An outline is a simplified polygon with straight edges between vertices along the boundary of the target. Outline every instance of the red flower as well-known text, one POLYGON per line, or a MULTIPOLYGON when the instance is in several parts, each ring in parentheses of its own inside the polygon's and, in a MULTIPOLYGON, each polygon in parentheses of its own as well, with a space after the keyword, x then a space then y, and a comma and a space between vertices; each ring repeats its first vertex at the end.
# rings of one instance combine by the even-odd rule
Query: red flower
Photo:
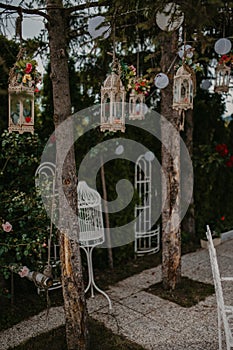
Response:
POLYGON ((228 155, 229 151, 226 144, 218 144, 218 146, 217 144, 215 148, 216 152, 217 152, 223 157, 224 157, 228 155))
POLYGON ((25 72, 27 74, 29 74, 32 70, 32 64, 31 63, 27 63, 26 65, 25 72))
POLYGON ((220 220, 223 221, 225 220, 225 216, 221 216, 220 220))
POLYGON ((229 167, 233 167, 233 156, 230 156, 229 160, 226 162, 226 166, 229 167))
POLYGON ((31 118, 32 117, 29 116, 25 117, 26 124, 27 123, 31 122, 31 118))

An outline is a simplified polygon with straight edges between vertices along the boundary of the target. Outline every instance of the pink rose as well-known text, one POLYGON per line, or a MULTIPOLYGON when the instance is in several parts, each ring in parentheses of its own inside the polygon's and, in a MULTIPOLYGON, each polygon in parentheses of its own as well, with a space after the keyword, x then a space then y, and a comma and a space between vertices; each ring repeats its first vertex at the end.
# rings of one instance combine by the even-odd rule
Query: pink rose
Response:
POLYGON ((32 70, 32 64, 31 63, 27 63, 26 65, 25 72, 27 74, 29 74, 32 70))
POLYGON ((18 273, 20 276, 22 278, 28 275, 29 271, 28 267, 27 266, 23 266, 22 268, 18 273))
POLYGON ((4 223, 6 224, 2 224, 2 227, 5 232, 10 232, 12 229, 12 225, 8 222, 4 223))

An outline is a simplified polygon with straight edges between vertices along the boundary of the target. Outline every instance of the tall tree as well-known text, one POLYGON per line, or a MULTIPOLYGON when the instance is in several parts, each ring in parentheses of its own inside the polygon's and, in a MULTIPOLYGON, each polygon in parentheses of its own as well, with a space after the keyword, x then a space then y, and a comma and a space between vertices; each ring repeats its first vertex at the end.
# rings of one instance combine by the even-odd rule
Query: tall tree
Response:
MULTIPOLYGON (((176 285, 180 280, 181 276, 181 240, 180 227, 177 223, 180 217, 180 143, 179 132, 181 120, 180 114, 176 111, 172 109, 173 99, 173 90, 172 83, 174 75, 174 67, 172 67, 169 74, 170 82, 169 86, 161 91, 161 113, 174 127, 177 132, 173 132, 167 127, 167 123, 162 123, 161 127, 162 139, 162 168, 165 174, 166 180, 162 182, 162 194, 164 203, 164 207, 162 213, 162 247, 163 251, 162 258, 162 272, 163 284, 166 289, 175 289, 176 285), (172 156, 166 146, 169 145, 169 149, 172 149, 175 156, 172 156)), ((164 72, 168 71, 171 64, 177 51, 177 31, 162 34, 161 59, 161 67, 164 72)))
MULTIPOLYGON (((60 224, 60 255, 62 270, 62 280, 64 304, 66 323, 66 333, 67 345, 69 350, 83 350, 87 349, 87 315, 82 272, 81 258, 79 246, 77 239, 78 235, 76 223, 71 222, 72 219, 68 213, 63 201, 67 201, 73 212, 77 214, 77 188, 76 165, 75 161, 74 148, 71 147, 65 159, 64 164, 61 164, 60 156, 63 147, 62 140, 59 136, 56 144, 57 150, 57 167, 63 171, 58 173, 58 181, 62 184, 61 193, 65 195, 65 199, 60 194, 60 217, 69 225, 68 229, 60 224)), ((51 70, 51 77, 53 93, 54 121, 55 129, 71 115, 71 103, 69 81, 68 58, 68 38, 69 24, 72 12, 85 9, 86 5, 79 5, 67 8, 64 8, 62 0, 46 0, 46 12, 38 9, 23 8, 7 4, 0 3, 0 7, 11 12, 32 14, 45 17, 49 39, 51 70)), ((72 139, 72 127, 67 132, 67 137, 72 139)), ((93 2, 92 6, 98 5, 98 2, 93 2)))
MULTIPOLYGON (((69 212, 62 201, 59 215, 69 225, 68 229, 60 228, 60 255, 62 270, 62 280, 64 304, 66 323, 66 331, 68 350, 87 349, 87 315, 84 291, 80 250, 77 240, 74 237, 74 231, 79 227, 70 223, 69 212), (71 230, 73 231, 71 236, 71 230)), ((46 0, 47 14, 49 18, 47 27, 48 29, 50 53, 51 71, 51 76, 53 91, 54 119, 55 128, 57 127, 71 115, 71 103, 69 81, 69 76, 67 50, 68 45, 67 40, 67 27, 69 20, 68 14, 64 9, 62 0, 46 0)), ((65 158, 64 164, 61 164, 59 157, 62 152, 64 138, 58 139, 56 144, 57 150, 57 155, 56 164, 58 169, 63 169, 61 174, 58 174, 59 182, 63 186, 59 190, 64 191, 65 197, 73 210, 77 215, 77 185, 76 168, 74 146, 72 146, 65 158)), ((68 137, 72 139, 72 127, 68 132, 68 137)), ((59 196, 59 200, 62 200, 62 196, 59 196)), ((78 231, 75 236, 78 237, 78 231)))

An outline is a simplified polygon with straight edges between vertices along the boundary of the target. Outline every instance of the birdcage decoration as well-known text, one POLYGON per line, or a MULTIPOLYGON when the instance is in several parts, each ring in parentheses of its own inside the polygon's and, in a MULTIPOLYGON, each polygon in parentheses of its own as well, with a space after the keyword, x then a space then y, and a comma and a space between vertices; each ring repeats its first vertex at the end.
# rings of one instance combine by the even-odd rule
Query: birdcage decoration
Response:
POLYGON ((173 109, 177 110, 182 111, 190 109, 193 109, 193 100, 195 89, 195 75, 191 68, 187 65, 183 64, 177 71, 174 77, 173 90, 173 109))
POLYGON ((95 190, 89 187, 85 181, 79 181, 77 188, 78 202, 78 211, 79 233, 79 239, 80 247, 85 251, 87 259, 88 269, 88 275, 89 279, 87 287, 85 289, 85 294, 90 288, 91 292, 91 296, 94 297, 94 288, 103 295, 107 298, 109 304, 109 308, 112 309, 111 301, 108 295, 97 286, 94 279, 92 256, 93 249, 97 246, 102 244, 105 240, 104 228, 102 214, 101 197, 99 193, 95 190))
POLYGON ((114 131, 112 132, 120 131, 125 132, 125 96, 126 94, 125 89, 120 78, 120 66, 117 62, 117 66, 115 63, 115 69, 113 69, 110 75, 108 75, 101 89, 101 111, 100 130, 104 132, 105 131, 114 131))
POLYGON ((9 106, 8 111, 8 128, 9 132, 18 132, 21 134, 27 132, 34 133, 34 94, 36 86, 40 78, 40 75, 36 68, 37 62, 31 59, 23 58, 23 51, 21 50, 17 56, 17 60, 13 67, 11 68, 9 76, 8 95, 9 106))
POLYGON ((145 119, 145 97, 144 93, 137 93, 133 88, 132 90, 129 97, 129 119, 132 120, 141 120, 145 119))
POLYGON ((228 92, 229 88, 230 81, 231 75, 231 68, 223 63, 224 64, 218 63, 215 70, 216 78, 214 90, 215 92, 220 93, 224 92, 224 93, 228 92))

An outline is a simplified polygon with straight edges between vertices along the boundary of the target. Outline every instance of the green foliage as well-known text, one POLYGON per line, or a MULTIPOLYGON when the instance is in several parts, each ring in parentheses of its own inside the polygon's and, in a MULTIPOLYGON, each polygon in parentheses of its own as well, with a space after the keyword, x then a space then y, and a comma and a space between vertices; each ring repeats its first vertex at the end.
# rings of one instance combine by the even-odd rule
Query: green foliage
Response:
POLYGON ((33 269, 40 264, 46 252, 44 245, 47 241, 49 224, 47 216, 40 198, 35 191, 34 173, 39 164, 42 145, 37 135, 24 134, 22 135, 15 133, 10 134, 5 131, 2 135, 1 143, 0 162, 1 169, 0 210, 1 214, 0 221, 0 268, 6 277, 10 276, 8 268, 11 264, 27 265, 33 269), (1 225, 8 222, 12 225, 12 230, 6 233, 1 225))
POLYGON ((228 148, 232 150, 232 123, 227 127, 223 120, 219 117, 223 114, 224 108, 221 97, 217 94, 211 94, 199 91, 196 100, 194 112, 194 155, 193 159, 194 171, 194 195, 195 207, 196 229, 197 235, 203 236, 205 232, 206 224, 210 224, 211 228, 218 233, 232 229, 233 225, 232 213, 233 207, 232 199, 233 191, 233 173, 232 168, 227 166, 227 158, 220 155, 216 150, 216 144, 228 144, 228 148))

